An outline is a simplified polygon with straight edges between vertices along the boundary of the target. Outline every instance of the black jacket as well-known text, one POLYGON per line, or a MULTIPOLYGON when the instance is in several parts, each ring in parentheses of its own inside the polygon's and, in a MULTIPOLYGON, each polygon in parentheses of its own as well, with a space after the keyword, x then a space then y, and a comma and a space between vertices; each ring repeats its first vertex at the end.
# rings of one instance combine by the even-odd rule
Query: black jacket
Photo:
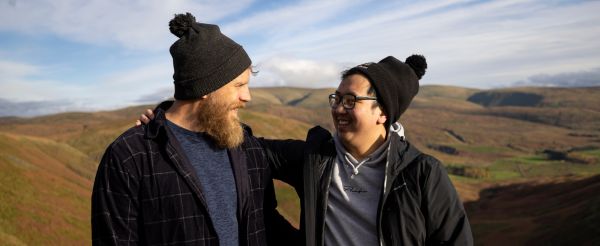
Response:
MULTIPOLYGON (((445 170, 438 160, 421 152, 395 134, 391 134, 391 144, 387 159, 383 192, 379 202, 377 229, 381 245, 472 245, 473 241, 471 229, 463 206, 445 170)), ((329 186, 331 181, 332 169, 336 156, 335 146, 331 134, 321 127, 315 127, 309 131, 306 141, 282 140, 262 140, 272 167, 274 177, 290 184, 296 188, 300 197, 302 206, 301 229, 306 234, 306 245, 323 245, 324 228, 329 186)))
MULTIPOLYGON (((108 147, 98 168, 92 195, 92 237, 94 245, 168 245, 218 245, 217 235, 210 219, 198 177, 178 143, 165 123, 164 111, 157 109, 155 120, 145 126, 131 128, 121 135, 108 147)), ((236 184, 238 203, 237 217, 239 225, 239 237, 240 245, 267 245, 267 235, 271 244, 278 245, 294 230, 275 210, 276 204, 270 170, 264 157, 263 150, 249 128, 245 127, 245 141, 240 147, 228 150, 236 184)))

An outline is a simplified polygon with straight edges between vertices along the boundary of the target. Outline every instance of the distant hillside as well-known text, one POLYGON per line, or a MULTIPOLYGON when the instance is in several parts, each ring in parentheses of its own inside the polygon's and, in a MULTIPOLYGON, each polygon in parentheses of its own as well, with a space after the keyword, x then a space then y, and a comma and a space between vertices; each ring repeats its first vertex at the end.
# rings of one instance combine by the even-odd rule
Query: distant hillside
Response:
POLYGON ((514 106, 554 108, 563 107, 588 109, 600 112, 600 87, 578 88, 533 87, 524 87, 522 88, 516 88, 498 89, 482 91, 472 94, 467 100, 484 106, 491 107, 514 106))
POLYGON ((487 107, 487 109, 476 113, 505 117, 563 127, 574 129, 599 130, 600 114, 600 87, 593 87, 589 88, 517 88, 493 90, 477 92, 470 96, 467 100, 474 103, 487 107))

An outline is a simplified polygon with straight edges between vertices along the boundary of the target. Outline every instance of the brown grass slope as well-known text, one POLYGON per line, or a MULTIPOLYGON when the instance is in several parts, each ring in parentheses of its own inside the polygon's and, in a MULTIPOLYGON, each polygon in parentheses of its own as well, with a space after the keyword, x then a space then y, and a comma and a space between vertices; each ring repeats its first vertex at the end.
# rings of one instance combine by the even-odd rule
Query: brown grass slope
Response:
MULTIPOLYGON (((496 113, 507 114, 516 110, 527 110, 532 114, 543 114, 544 105, 528 106, 485 106, 467 100, 473 95, 482 91, 468 88, 437 86, 423 86, 410 109, 399 121, 405 126, 407 138, 421 150, 438 158, 446 165, 463 201, 478 201, 481 195, 480 190, 503 184, 534 182, 541 179, 562 182, 564 176, 583 178, 600 174, 600 132, 597 128, 575 125, 568 126, 520 117, 510 117, 496 113), (555 160, 542 152, 549 150, 564 151, 566 158, 555 160)), ((95 165, 106 147, 115 137, 131 126, 143 109, 154 106, 139 106, 121 110, 92 113, 70 113, 26 119, 12 118, 0 118, 0 134, 20 136, 28 136, 61 145, 70 146, 72 150, 81 152, 95 165)), ((253 101, 241 114, 242 121, 251 126, 255 135, 273 138, 285 138, 304 139, 307 130, 317 124, 332 129, 327 96, 333 89, 264 88, 252 89, 253 101)), ((549 110, 573 110, 577 102, 571 92, 554 91, 550 88, 524 88, 525 92, 544 95, 543 101, 553 102, 555 106, 549 110), (569 96, 558 97, 566 92, 569 96)), ((280 209, 286 217, 298 221, 298 200, 291 188, 277 183, 280 209)), ((577 93, 585 103, 595 101, 595 89, 582 89, 577 93)), ((15 179, 3 179, 0 186, 8 182, 20 182, 27 184, 33 182, 18 175, 12 168, 5 177, 20 177, 15 179)), ((585 118, 588 125, 600 125, 600 121, 596 117, 586 118, 585 113, 576 113, 571 116, 574 122, 585 118)), ((476 236, 486 241, 490 230, 480 229, 486 224, 475 224, 476 236)), ((22 240, 0 229, 0 236, 4 235, 11 240, 22 240)), ((88 201, 90 189, 84 196, 74 194, 75 199, 88 201)), ((69 172, 79 173, 86 178, 85 172, 71 166, 69 172)), ((519 224, 509 224, 510 230, 518 230, 519 224)), ((21 160, 26 153, 14 154, 21 160)), ((63 160, 62 165, 67 166, 68 160, 63 160)), ((544 192, 548 190, 540 189, 535 192, 544 192)), ((50 182, 46 178, 39 182, 50 182)), ((514 199, 515 205, 521 201, 514 199)), ((517 215, 507 213, 508 217, 517 215)))
MULTIPOLYGON (((73 245, 85 245, 90 243, 89 207, 92 184, 98 162, 105 149, 115 138, 132 125, 140 113, 150 106, 140 106, 114 111, 87 113, 68 113, 23 119, 17 118, 4 119, 0 126, 0 242, 12 245, 32 244, 73 245)), ((241 113, 242 121, 254 126, 253 131, 257 136, 284 138, 303 138, 309 126, 305 123, 264 113, 246 110, 241 113)), ((284 207, 296 206, 292 199, 279 203, 284 207)))
POLYGON ((570 179, 564 180, 542 180, 531 182, 506 185, 482 190, 478 201, 466 203, 477 244, 484 245, 508 245, 517 242, 526 245, 596 245, 600 239, 600 198, 598 194, 600 188, 600 174, 589 178, 576 180, 570 179))
POLYGON ((6 133, 0 133, 0 147, 2 151, 0 155, 0 241, 10 245, 24 244, 29 245, 79 245, 90 244, 90 206, 89 197, 96 165, 87 155, 68 145, 47 139, 6 133))
POLYGON ((133 126, 135 121, 143 111, 145 109, 154 106, 145 105, 141 106, 131 107, 113 111, 105 111, 90 113, 66 113, 30 118, 19 118, 0 123, 0 132, 8 132, 31 136, 47 138, 59 142, 68 144, 81 151, 96 161, 99 161, 103 152, 108 144, 129 127, 133 126))

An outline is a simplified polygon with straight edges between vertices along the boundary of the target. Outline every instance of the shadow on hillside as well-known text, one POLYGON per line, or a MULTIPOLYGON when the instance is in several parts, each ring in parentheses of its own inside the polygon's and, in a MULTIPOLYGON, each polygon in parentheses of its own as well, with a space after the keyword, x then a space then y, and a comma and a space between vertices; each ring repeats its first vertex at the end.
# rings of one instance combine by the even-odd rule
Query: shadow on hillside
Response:
POLYGON ((479 92, 472 95, 467 99, 468 101, 479 104, 486 107, 501 106, 521 106, 534 107, 539 105, 543 100, 544 96, 533 93, 519 92, 505 92, 487 91, 479 92))
POLYGON ((594 245, 600 240, 600 195, 600 175, 584 179, 573 180, 566 177, 567 181, 558 182, 513 184, 504 186, 488 188, 481 191, 479 200, 465 204, 473 229, 475 240, 478 245, 505 245, 509 244, 530 245, 594 245))

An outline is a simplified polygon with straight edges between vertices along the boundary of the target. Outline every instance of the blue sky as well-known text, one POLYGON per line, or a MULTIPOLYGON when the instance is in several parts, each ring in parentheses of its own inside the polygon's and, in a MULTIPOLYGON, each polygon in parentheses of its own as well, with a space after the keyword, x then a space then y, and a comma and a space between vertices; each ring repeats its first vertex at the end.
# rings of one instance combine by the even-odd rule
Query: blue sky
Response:
POLYGON ((600 1, 459 1, 364 1, 360 0, 290 1, 215 0, 205 1, 134 0, 126 1, 102 0, 27 0, 0 0, 0 115, 34 115, 76 110, 111 109, 144 103, 155 103, 172 95, 172 64, 168 48, 177 39, 168 31, 168 22, 175 13, 191 12, 199 22, 218 24, 223 32, 244 46, 260 73, 251 79, 251 86, 336 87, 342 70, 364 62, 377 61, 390 54, 402 59, 414 53, 424 54, 428 59, 429 69, 421 81, 421 85, 436 84, 481 88, 492 88, 512 86, 600 86, 600 5, 600 1))

